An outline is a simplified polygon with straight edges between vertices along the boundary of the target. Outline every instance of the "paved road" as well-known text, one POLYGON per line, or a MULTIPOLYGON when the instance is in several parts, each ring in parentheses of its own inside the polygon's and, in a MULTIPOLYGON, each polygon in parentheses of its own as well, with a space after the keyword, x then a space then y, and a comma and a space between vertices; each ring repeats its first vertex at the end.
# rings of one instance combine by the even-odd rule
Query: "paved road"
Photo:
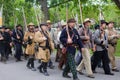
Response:
MULTIPOLYGON (((15 62, 15 60, 11 57, 9 61, 8 60, 7 64, 1 63, 0 61, 0 80, 72 80, 72 77, 71 79, 67 79, 62 77, 62 71, 61 71, 58 69, 57 68, 58 63, 55 63, 55 67, 56 66, 54 70, 48 69, 48 71, 50 75, 51 76, 47 77, 40 73, 39 73, 38 69, 36 72, 34 72, 26 68, 26 62, 25 60, 21 62, 15 62)), ((87 77, 84 75, 79 75, 79 79, 82 80, 120 80, 120 72, 116 72, 114 76, 112 76, 104 75, 103 70, 98 68, 97 71, 99 73, 95 74, 95 79, 91 79, 87 77)), ((117 59, 118 70, 119 69, 120 71, 120 59, 117 59)), ((38 64, 38 61, 35 61, 35 65, 37 68, 38 64)), ((71 73, 70 75, 72 76, 71 73)))

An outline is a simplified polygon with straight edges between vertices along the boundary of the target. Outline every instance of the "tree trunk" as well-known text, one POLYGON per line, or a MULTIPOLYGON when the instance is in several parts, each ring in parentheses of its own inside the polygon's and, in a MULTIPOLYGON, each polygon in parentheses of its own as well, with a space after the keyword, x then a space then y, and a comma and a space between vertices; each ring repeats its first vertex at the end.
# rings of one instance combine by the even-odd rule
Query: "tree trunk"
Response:
POLYGON ((44 15, 44 18, 42 22, 45 22, 50 19, 49 13, 47 5, 47 0, 40 0, 41 9, 44 15))
POLYGON ((120 10, 120 0, 113 0, 118 7, 120 10))

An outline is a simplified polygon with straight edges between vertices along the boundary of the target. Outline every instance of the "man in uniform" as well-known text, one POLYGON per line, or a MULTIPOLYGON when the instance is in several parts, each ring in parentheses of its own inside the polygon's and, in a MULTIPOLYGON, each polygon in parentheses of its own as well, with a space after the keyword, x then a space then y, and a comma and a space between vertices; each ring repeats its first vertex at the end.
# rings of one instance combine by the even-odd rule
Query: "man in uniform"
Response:
MULTIPOLYGON (((54 31, 51 27, 51 21, 49 20, 47 20, 47 23, 48 27, 47 25, 48 31, 50 34, 51 39, 52 38, 54 44, 55 46, 55 39, 56 41, 54 31)), ((48 67, 51 69, 55 68, 54 67, 52 60, 50 58, 49 64, 48 62, 48 67)), ((50 50, 50 54, 53 54, 51 52, 50 50)))
POLYGON ((115 53, 117 42, 119 38, 119 36, 116 31, 115 29, 114 31, 114 21, 113 23, 112 21, 108 23, 108 27, 107 31, 108 35, 108 52, 109 58, 111 62, 112 67, 112 71, 119 72, 119 70, 117 68, 115 60, 115 53))
POLYGON ((67 78, 71 78, 68 74, 70 70, 71 70, 71 71, 73 75, 73 80, 79 80, 77 74, 77 72, 75 66, 75 62, 74 58, 75 56, 77 43, 82 51, 83 51, 83 45, 80 38, 78 33, 76 29, 74 28, 75 26, 75 21, 76 23, 75 19, 69 19, 67 23, 68 25, 68 27, 64 29, 63 30, 61 34, 60 39, 61 43, 65 46, 63 47, 66 47, 66 52, 67 50, 66 55, 66 63, 65 67, 63 71, 63 77, 67 78))
POLYGON ((52 52, 54 50, 54 46, 52 40, 48 31, 47 30, 47 24, 41 24, 40 27, 41 27, 41 31, 36 32, 35 35, 35 42, 38 43, 39 43, 39 50, 36 57, 37 57, 37 59, 41 60, 41 65, 39 67, 39 71, 45 75, 45 76, 49 76, 48 72, 47 71, 47 65, 50 59, 50 50, 52 52))
POLYGON ((105 31, 106 26, 107 22, 104 21, 106 20, 101 20, 100 27, 100 29, 96 30, 94 34, 94 41, 96 45, 96 51, 94 53, 94 59, 92 65, 92 69, 95 74, 97 72, 95 70, 99 62, 102 60, 103 68, 106 75, 113 75, 115 74, 111 73, 109 63, 108 50, 107 52, 108 44, 108 36, 106 32, 105 31))
MULTIPOLYGON (((62 53, 62 48, 64 48, 61 42, 60 41, 60 36, 63 29, 64 31, 65 26, 66 28, 67 23, 63 22, 62 25, 62 30, 58 32, 57 39, 59 46, 58 50, 59 52, 59 58, 60 58, 58 67, 61 71, 66 61, 66 54, 62 53)), ((57 58, 57 57, 56 56, 56 58, 57 58)))
POLYGON ((21 61, 23 61, 21 59, 22 53, 23 55, 22 46, 23 40, 24 34, 23 36, 22 26, 21 25, 17 25, 15 29, 13 30, 13 34, 12 35, 15 48, 15 54, 16 62, 21 61))
POLYGON ((0 49, 1 57, 1 61, 5 62, 5 64, 8 57, 8 51, 7 53, 8 49, 7 51, 8 47, 6 46, 11 45, 11 40, 9 35, 6 31, 5 33, 5 26, 2 26, 0 29, 0 49))
POLYGON ((91 64, 90 53, 89 49, 92 49, 93 48, 92 39, 92 32, 89 27, 91 26, 91 22, 89 18, 87 18, 85 19, 83 25, 84 23, 84 27, 80 28, 78 32, 83 44, 85 49, 85 53, 82 53, 82 56, 83 58, 80 64, 78 65, 77 70, 80 74, 83 74, 82 71, 83 68, 85 67, 87 74, 88 77, 93 78, 94 78, 93 73, 91 68, 91 64))
POLYGON ((25 53, 30 56, 29 57, 27 64, 27 67, 33 71, 37 71, 36 70, 34 67, 34 59, 35 53, 34 46, 35 48, 34 37, 35 36, 34 27, 35 25, 33 23, 29 23, 27 27, 28 27, 28 31, 26 32, 25 33, 24 37, 24 41, 27 42, 26 52, 25 53))
POLYGON ((10 28, 7 28, 6 26, 5 31, 7 35, 8 40, 7 38, 6 51, 6 56, 7 54, 6 58, 9 59, 9 55, 11 54, 12 56, 12 46, 11 48, 12 44, 12 40, 10 32, 10 28))

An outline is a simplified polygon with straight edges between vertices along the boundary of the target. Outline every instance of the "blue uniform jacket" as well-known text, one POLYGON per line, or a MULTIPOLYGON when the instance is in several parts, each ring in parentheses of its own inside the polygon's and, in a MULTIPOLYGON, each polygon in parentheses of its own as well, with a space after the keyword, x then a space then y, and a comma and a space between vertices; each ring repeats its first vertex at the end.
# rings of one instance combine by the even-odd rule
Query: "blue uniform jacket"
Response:
MULTIPOLYGON (((74 46, 67 46, 67 40, 68 36, 67 33, 66 28, 64 29, 63 30, 60 36, 60 40, 62 44, 66 47, 67 47, 67 53, 69 53, 75 55, 76 49, 74 46)), ((72 39, 73 43, 71 43, 76 45, 77 44, 81 50, 82 47, 83 49, 83 45, 80 38, 78 33, 76 29, 72 28, 74 29, 69 28, 69 32, 70 36, 72 39)))
POLYGON ((24 35, 22 30, 18 30, 20 31, 16 30, 15 32, 15 30, 13 30, 13 34, 12 35, 14 44, 15 43, 20 43, 21 44, 23 40, 24 35), (17 39, 17 35, 20 36, 20 39, 17 39), (16 34, 16 31, 18 32, 16 34))

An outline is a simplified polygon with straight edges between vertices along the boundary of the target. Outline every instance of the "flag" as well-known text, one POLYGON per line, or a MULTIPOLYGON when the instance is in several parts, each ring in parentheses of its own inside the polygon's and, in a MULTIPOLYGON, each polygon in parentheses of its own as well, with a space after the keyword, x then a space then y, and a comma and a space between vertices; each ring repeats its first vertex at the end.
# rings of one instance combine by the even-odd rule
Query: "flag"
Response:
POLYGON ((0 10, 0 27, 2 27, 2 18, 3 8, 3 4, 0 10))

